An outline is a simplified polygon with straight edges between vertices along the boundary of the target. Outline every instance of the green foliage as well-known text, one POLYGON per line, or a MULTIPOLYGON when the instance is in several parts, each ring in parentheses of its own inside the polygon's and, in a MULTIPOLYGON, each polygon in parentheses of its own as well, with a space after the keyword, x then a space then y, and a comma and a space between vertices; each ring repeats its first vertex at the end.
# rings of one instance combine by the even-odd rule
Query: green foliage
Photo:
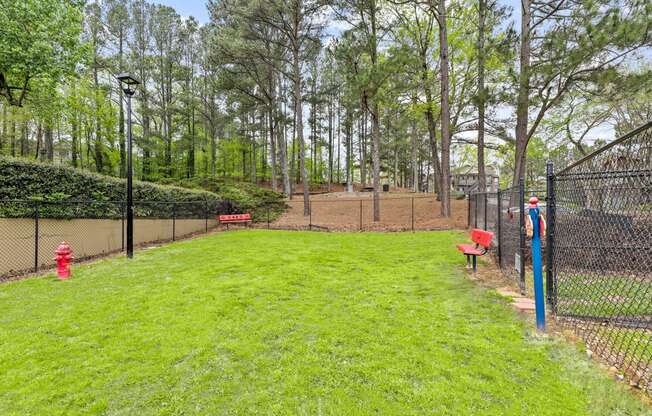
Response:
POLYGON ((161 180, 161 183, 176 185, 181 187, 193 189, 200 189, 212 192, 218 194, 226 200, 233 201, 242 212, 251 212, 255 220, 266 221, 268 207, 271 221, 276 218, 287 209, 283 194, 266 189, 250 183, 244 182, 227 181, 205 177, 194 177, 196 178, 176 180, 172 179, 161 180))
POLYGON ((82 2, 77 0, 0 0, 0 93, 13 105, 22 105, 21 94, 26 93, 33 79, 46 79, 49 83, 56 83, 64 75, 73 71, 75 64, 81 60, 80 36, 82 28, 82 2), (7 87, 16 87, 20 91, 13 91, 7 87))
MULTIPOLYGON (((0 157, 0 199, 47 199, 57 195, 66 195, 68 200, 81 201, 89 200, 110 201, 124 201, 126 197, 126 180, 81 171, 70 168, 51 165, 6 157, 0 157)), ((142 201, 175 201, 179 202, 188 201, 217 201, 221 199, 219 195, 209 192, 198 190, 191 190, 170 186, 165 186, 144 182, 134 181, 134 199, 142 201)))
MULTIPOLYGON (((42 213, 70 218, 72 216, 119 216, 121 207, 114 203, 126 201, 126 180, 81 171, 70 168, 4 157, 0 157, 0 200, 74 201, 87 202, 80 204, 70 204, 66 207, 52 205, 42 213)), ((213 207, 222 206, 224 198, 214 193, 200 190, 193 190, 138 181, 134 181, 134 200, 137 204, 137 216, 138 214, 138 202, 147 201, 159 204, 140 205, 142 215, 170 216, 171 204, 161 204, 169 202, 198 202, 195 208, 203 211, 206 201, 213 207)), ((33 216, 31 206, 27 204, 14 203, 1 205, 0 215, 9 216, 33 216)))
POLYGON ((3 388, 0 393, 0 415, 94 414, 165 415, 304 415, 494 415, 581 416, 650 415, 647 408, 576 348, 550 336, 534 335, 501 296, 470 281, 463 271, 464 259, 454 246, 465 237, 459 232, 411 233, 324 233, 259 231, 221 233, 138 252, 133 260, 119 257, 74 267, 72 280, 59 283, 52 275, 0 285, 0 309, 2 313, 0 361, 3 388))

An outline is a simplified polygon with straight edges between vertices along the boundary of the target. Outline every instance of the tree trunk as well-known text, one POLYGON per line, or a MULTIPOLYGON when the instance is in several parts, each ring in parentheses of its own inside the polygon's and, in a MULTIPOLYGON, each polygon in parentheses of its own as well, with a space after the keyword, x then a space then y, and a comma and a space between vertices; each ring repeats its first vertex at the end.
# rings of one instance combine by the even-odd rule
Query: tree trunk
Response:
POLYGON ((269 129, 269 134, 270 152, 271 160, 270 169, 271 181, 272 191, 278 191, 278 188, 276 172, 276 132, 272 106, 270 106, 268 117, 269 129))
POLYGON ((78 144, 78 123, 77 114, 73 114, 71 120, 71 148, 72 166, 76 168, 78 167, 78 156, 77 152, 78 144))
POLYGON ((314 183, 316 180, 316 169, 317 165, 316 160, 317 135, 316 128, 316 122, 317 118, 316 109, 316 80, 313 79, 312 82, 311 95, 312 93, 310 116, 309 120, 310 128, 310 141, 311 163, 311 181, 314 183))
POLYGON ((361 177, 360 180, 362 188, 365 188, 367 184, 366 181, 367 177, 366 170, 366 157, 367 159, 366 150, 366 112, 365 105, 362 105, 362 114, 361 119, 359 125, 359 140, 360 162, 360 173, 361 177))
MULTIPOLYGON (((257 151, 258 145, 256 139, 256 134, 254 130, 255 126, 256 119, 255 112, 251 116, 251 124, 249 124, 251 128, 250 138, 252 150, 251 165, 251 171, 252 173, 250 178, 252 183, 257 183, 257 174, 258 176, 257 167, 257 151)), ((249 122, 249 113, 245 114, 245 119, 247 123, 249 122)), ((263 147, 263 158, 264 156, 264 145, 263 147)), ((263 161, 262 167, 264 167, 264 159, 263 161)), ((264 177, 264 171, 263 174, 264 177)))
POLYGON ((333 98, 332 93, 329 96, 328 119, 328 133, 329 137, 328 152, 328 166, 329 164, 328 173, 328 192, 331 192, 333 179, 333 98))
POLYGON ((428 65, 426 55, 421 55, 422 65, 422 82, 424 89, 427 107, 426 108, 425 115, 428 128, 434 174, 433 173, 434 183, 434 192, 439 193, 442 188, 441 181, 442 174, 439 159, 436 134, 436 124, 433 112, 433 97, 428 74, 428 65))
POLYGON ((37 126, 36 139, 36 144, 35 159, 42 161, 45 161, 45 157, 46 153, 45 149, 43 145, 43 134, 42 123, 38 122, 37 126))
POLYGON ((196 161, 195 152, 196 142, 195 115, 194 105, 191 105, 190 113, 191 112, 190 118, 191 122, 190 127, 190 138, 188 158, 188 177, 191 178, 195 176, 196 171, 195 167, 196 161))
POLYGON ((25 119, 22 124, 21 131, 20 155, 20 156, 25 157, 27 156, 29 152, 28 139, 29 122, 25 119))
POLYGON ((167 177, 172 177, 173 173, 172 160, 172 117, 171 110, 169 107, 169 103, 166 103, 165 116, 165 127, 166 125, 165 134, 165 146, 164 153, 165 173, 167 177))
POLYGON ((338 92, 337 122, 337 180, 338 184, 341 184, 341 126, 341 100, 338 92))
POLYGON ((485 76, 485 49, 484 51, 485 36, 486 0, 479 0, 478 7, 479 17, 477 51, 478 55, 478 98, 477 102, 478 108, 478 137, 477 142, 478 178, 478 190, 481 192, 486 192, 485 157, 484 152, 485 116, 485 103, 486 95, 484 78, 485 76))
POLYGON ((196 156, 195 152, 196 142, 195 114, 194 93, 194 77, 195 79, 194 68, 195 64, 192 58, 192 52, 187 62, 189 68, 187 88, 188 91, 189 133, 190 138, 188 150, 187 165, 187 174, 188 178, 194 177, 196 172, 195 166, 196 164, 196 156))
POLYGON ((98 173, 102 173, 103 169, 103 158, 102 139, 101 126, 100 109, 101 107, 99 94, 100 94, 98 75, 98 71, 97 52, 95 49, 94 53, 93 78, 94 83, 95 107, 95 132, 94 155, 96 170, 98 173))
POLYGON ((140 49, 139 66, 139 71, 140 79, 142 83, 139 89, 139 94, 137 94, 141 104, 142 128, 142 137, 139 144, 142 151, 141 172, 141 178, 144 180, 149 180, 151 173, 151 151, 149 143, 150 133, 150 117, 147 84, 147 76, 145 64, 143 64, 145 52, 140 49))
POLYGON ((393 184, 396 188, 398 185, 398 169, 399 171, 398 164, 398 143, 396 140, 394 143, 394 152, 393 175, 392 173, 393 179, 393 184))
POLYGON ((214 124, 215 120, 214 108, 215 104, 215 98, 214 91, 211 86, 211 102, 210 113, 211 117, 210 124, 210 148, 211 162, 210 167, 211 177, 216 178, 217 150, 216 129, 214 124))
POLYGON ((12 107, 11 112, 12 119, 11 124, 11 156, 14 157, 16 156, 16 141, 17 143, 16 136, 17 126, 15 110, 12 107))
MULTIPOLYGON (((294 105, 294 110, 296 122, 296 130, 297 140, 299 144, 299 155, 301 176, 303 188, 304 208, 304 216, 308 216, 310 213, 309 184, 305 161, 305 145, 303 135, 303 118, 302 109, 301 82, 302 78, 300 64, 300 53, 299 44, 295 43, 293 50, 294 105)), ((295 31, 298 31, 299 19, 299 5, 295 13, 295 31)), ((298 43, 298 35, 295 34, 295 39, 298 43)))
POLYGON ((519 86, 518 93, 516 115, 517 116, 515 134, 516 138, 514 171, 512 183, 512 186, 517 186, 520 178, 524 178, 525 174, 526 152, 528 141, 527 133, 528 127, 529 99, 530 55, 530 23, 531 17, 530 4, 530 0, 522 0, 522 20, 521 24, 520 57, 519 86))
POLYGON ((46 156, 47 161, 53 162, 54 153, 53 130, 51 125, 51 121, 47 121, 45 128, 45 148, 44 148, 46 156))
POLYGON ((147 106, 147 99, 143 92, 143 101, 142 99, 143 107, 143 113, 142 117, 143 121, 143 134, 141 146, 143 152, 142 165, 142 179, 146 180, 150 179, 151 171, 151 152, 149 144, 150 130, 150 121, 149 112, 147 106))
POLYGON ((380 221, 380 204, 379 200, 380 184, 380 131, 379 106, 375 98, 374 99, 370 113, 372 120, 372 172, 373 176, 372 180, 373 190, 373 220, 376 222, 380 221))
POLYGON ((441 137, 442 142, 441 171, 441 190, 440 194, 441 204, 441 216, 447 218, 451 216, 450 202, 450 119, 449 96, 449 67, 448 46, 446 20, 447 22, 445 1, 438 1, 438 11, 440 27, 440 38, 441 92, 441 137))
MULTIPOLYGON (((412 178, 412 188, 413 192, 418 192, 418 138, 417 121, 412 119, 412 124, 411 128, 412 132, 411 143, 411 156, 412 178)), ((413 97, 413 103, 416 107, 417 102, 417 98, 415 94, 413 97)))
MULTIPOLYGON (((296 158, 297 151, 296 150, 296 113, 293 113, 292 134, 291 162, 290 164, 291 168, 291 172, 293 183, 300 183, 300 173, 297 167, 296 158)), ((296 107, 293 106, 293 111, 296 111, 296 107)), ((291 193, 290 199, 292 199, 292 195, 291 193)))
POLYGON ((267 132, 266 113, 264 109, 261 109, 259 121, 261 128, 260 134, 261 144, 262 148, 260 157, 261 159, 261 174, 264 182, 267 174, 267 153, 268 149, 267 144, 267 132))
MULTIPOLYGON (((124 100, 124 94, 123 90, 120 86, 118 89, 119 95, 119 140, 120 162, 119 174, 122 178, 126 177, 126 148, 125 125, 124 100)), ((121 73, 124 69, 123 60, 123 46, 124 40, 123 31, 123 27, 121 24, 119 32, 119 48, 118 53, 119 69, 121 73)))
POLYGON ((4 104, 2 104, 3 109, 2 128, 2 132, 0 136, 0 154, 2 154, 2 151, 7 138, 8 124, 8 105, 4 104))
POLYGON ((345 133, 346 147, 346 162, 345 164, 346 172, 347 192, 351 193, 353 190, 352 165, 352 161, 353 157, 352 152, 352 126, 353 122, 351 113, 349 109, 346 109, 345 133))
MULTIPOLYGON (((281 113, 283 122, 280 125, 282 129, 282 135, 277 133, 277 137, 279 138, 280 158, 281 169, 282 173, 283 191, 287 198, 291 195, 290 177, 287 150, 287 127, 285 122, 286 106, 286 102, 284 99, 281 106, 279 102, 279 109, 281 113)), ((281 88, 283 86, 280 77, 277 84, 279 89, 279 97, 283 96, 281 88)))

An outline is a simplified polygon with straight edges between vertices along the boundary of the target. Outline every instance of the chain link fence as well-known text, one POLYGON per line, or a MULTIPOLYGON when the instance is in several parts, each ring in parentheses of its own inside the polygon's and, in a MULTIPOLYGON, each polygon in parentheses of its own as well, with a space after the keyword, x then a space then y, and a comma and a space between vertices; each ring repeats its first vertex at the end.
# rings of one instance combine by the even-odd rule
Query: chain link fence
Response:
POLYGON ((499 193, 495 192, 474 192, 469 195, 468 200, 468 224, 470 228, 476 228, 496 232, 498 223, 498 201, 499 193))
POLYGON ((626 375, 632 384, 640 386, 652 395, 652 274, 650 262, 652 255, 652 121, 555 174, 551 162, 546 168, 546 189, 526 189, 522 180, 519 186, 501 190, 497 194, 479 193, 469 195, 468 227, 495 231, 494 252, 502 273, 518 285, 523 294, 531 290, 532 278, 530 240, 526 238, 525 221, 528 214, 527 203, 531 196, 537 196, 548 223, 548 233, 542 245, 546 275, 546 297, 552 312, 562 326, 571 329, 583 339, 590 350, 626 375), (495 194, 497 205, 491 204, 495 194))
POLYGON ((494 232, 493 251, 496 261, 504 276, 515 282, 523 294, 529 290, 526 277, 532 271, 527 269, 527 265, 531 263, 530 246, 525 234, 525 217, 527 213, 526 205, 531 196, 537 196, 541 202, 540 207, 545 207, 546 192, 538 189, 528 189, 522 184, 496 192, 476 193, 470 194, 468 202, 469 208, 469 228, 476 228, 494 232))
POLYGON ((573 330, 584 339, 589 349, 626 374, 631 381, 652 392, 652 273, 650 269, 652 254, 652 122, 636 130, 563 170, 549 176, 553 191, 553 210, 551 239, 553 243, 552 278, 553 287, 551 293, 553 311, 562 323, 573 330))
POLYGON ((325 196, 311 197, 306 215, 304 215, 304 199, 295 199, 287 201, 288 210, 279 218, 270 223, 269 228, 282 229, 326 231, 404 231, 454 229, 465 228, 467 221, 467 201, 460 199, 455 199, 451 201, 452 218, 445 218, 440 215, 441 204, 434 195, 430 194, 381 195, 379 202, 380 221, 374 221, 374 204, 370 194, 362 194, 346 196, 325 196))
MULTIPOLYGON (((62 241, 66 241, 73 247, 75 260, 79 261, 124 251, 126 243, 126 203, 119 201, 58 201, 4 200, 0 203, 0 242, 6 253, 0 261, 0 280, 53 267, 55 250, 62 241)), ((207 232, 218 225, 216 215, 236 213, 237 207, 230 200, 215 202, 200 201, 182 202, 138 201, 134 203, 134 244, 138 245, 165 242, 207 232)))

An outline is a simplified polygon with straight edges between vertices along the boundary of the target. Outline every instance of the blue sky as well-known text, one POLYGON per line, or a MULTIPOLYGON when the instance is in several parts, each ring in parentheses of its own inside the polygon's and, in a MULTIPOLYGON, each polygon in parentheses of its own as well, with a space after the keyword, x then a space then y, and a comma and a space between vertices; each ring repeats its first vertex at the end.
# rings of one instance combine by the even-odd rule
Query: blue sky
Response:
POLYGON ((181 16, 193 16, 201 23, 207 23, 209 19, 208 11, 206 5, 207 1, 201 0, 155 0, 152 2, 172 6, 181 16))

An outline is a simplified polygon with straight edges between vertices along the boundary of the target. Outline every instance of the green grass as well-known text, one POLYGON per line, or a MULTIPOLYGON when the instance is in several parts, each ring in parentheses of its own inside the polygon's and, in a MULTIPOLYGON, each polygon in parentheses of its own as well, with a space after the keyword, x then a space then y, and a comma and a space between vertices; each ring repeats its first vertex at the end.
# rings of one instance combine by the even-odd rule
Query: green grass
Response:
POLYGON ((560 274, 558 282, 559 312, 565 314, 606 317, 640 317, 644 318, 652 315, 652 281, 642 278, 614 275, 584 274, 572 272, 560 274))
POLYGON ((61 283, 51 276, 0 285, 0 415, 110 414, 118 415, 179 414, 350 415, 367 414, 398 415, 650 415, 649 409, 580 353, 576 347, 530 333, 531 323, 522 321, 496 292, 477 286, 464 276, 464 259, 453 246, 465 237, 460 233, 312 233, 257 230, 218 234, 138 252, 134 260, 115 258, 75 267, 73 280, 61 283))

